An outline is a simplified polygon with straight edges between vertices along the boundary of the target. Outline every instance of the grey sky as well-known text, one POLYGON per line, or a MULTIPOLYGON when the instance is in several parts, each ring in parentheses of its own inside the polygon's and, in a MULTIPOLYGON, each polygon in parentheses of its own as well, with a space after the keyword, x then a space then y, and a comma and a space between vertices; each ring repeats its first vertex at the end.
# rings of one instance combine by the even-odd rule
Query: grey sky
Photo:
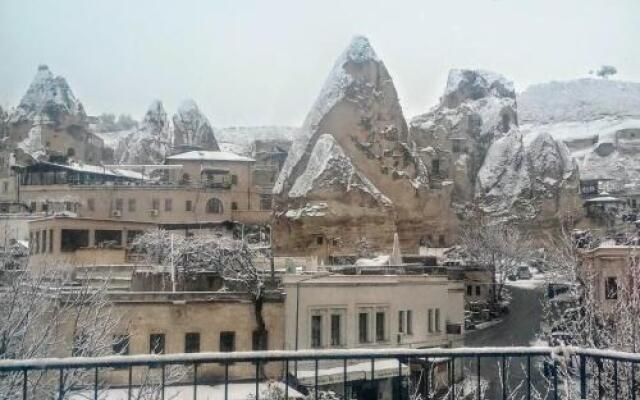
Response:
POLYGON ((193 97, 215 125, 300 124, 315 98, 336 57, 356 33, 367 36, 393 76, 407 118, 424 112, 439 100, 449 68, 466 67, 492 69, 515 81, 518 90, 532 83, 577 78, 604 63, 615 65, 619 69, 618 79, 640 81, 640 53, 638 49, 640 0, 504 0, 374 1, 232 0, 174 1, 0 0, 0 105, 17 105, 41 62, 49 65, 54 74, 63 75, 90 114, 128 112, 139 118, 154 98, 161 99, 171 114, 183 98, 193 97))

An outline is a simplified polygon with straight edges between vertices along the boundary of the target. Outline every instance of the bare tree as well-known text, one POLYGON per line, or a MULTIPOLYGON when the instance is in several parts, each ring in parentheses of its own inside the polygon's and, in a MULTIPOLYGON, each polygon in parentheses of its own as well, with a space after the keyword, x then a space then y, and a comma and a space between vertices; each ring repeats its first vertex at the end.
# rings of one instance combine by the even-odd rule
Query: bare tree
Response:
POLYGON ((487 223, 481 222, 468 226, 461 236, 461 250, 466 261, 491 272, 493 285, 493 303, 498 302, 503 299, 503 287, 509 275, 516 273, 518 267, 532 260, 533 254, 530 242, 517 228, 503 222, 487 223))

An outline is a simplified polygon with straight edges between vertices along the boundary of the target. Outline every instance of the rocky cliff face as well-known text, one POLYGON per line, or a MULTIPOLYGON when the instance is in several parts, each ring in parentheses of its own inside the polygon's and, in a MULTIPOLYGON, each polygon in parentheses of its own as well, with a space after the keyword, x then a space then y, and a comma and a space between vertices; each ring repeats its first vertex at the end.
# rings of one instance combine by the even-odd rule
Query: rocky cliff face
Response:
POLYGON ((397 230, 404 246, 416 251, 422 234, 447 231, 448 227, 439 226, 447 223, 439 200, 432 201, 427 170, 409 139, 407 127, 392 80, 384 64, 378 57, 366 38, 356 37, 338 59, 300 130, 294 138, 293 144, 274 188, 279 226, 287 226, 286 230, 297 234, 277 235, 289 237, 286 244, 276 244, 276 251, 279 246, 302 251, 312 245, 313 235, 322 235, 331 245, 322 250, 337 253, 344 249, 352 249, 363 233, 374 237, 367 238, 381 248, 389 247, 393 239, 393 232, 397 230), (322 205, 322 219, 318 218, 314 202, 322 205), (305 220, 305 209, 313 213, 305 220))
POLYGON ((179 107, 176 113, 173 117, 174 133, 174 145, 176 148, 185 147, 196 147, 207 150, 219 151, 219 147, 214 135, 213 129, 208 119, 200 110, 195 102, 189 99, 184 101, 179 107))
POLYGON ((473 201, 486 212, 500 218, 514 218, 518 217, 552 219, 566 211, 568 205, 573 204, 577 194, 578 176, 575 164, 571 160, 565 145, 549 135, 523 135, 518 126, 518 116, 515 93, 512 83, 500 75, 487 71, 465 70, 452 70, 449 76, 446 89, 439 105, 429 112, 411 120, 411 137, 418 144, 424 162, 430 169, 431 180, 452 181, 454 186, 452 201, 462 217, 473 201))
POLYGON ((166 156, 169 155, 173 141, 173 132, 166 112, 161 101, 156 100, 152 102, 144 117, 142 122, 139 127, 130 133, 118 143, 116 150, 116 160, 121 164, 159 164, 163 163, 166 156))

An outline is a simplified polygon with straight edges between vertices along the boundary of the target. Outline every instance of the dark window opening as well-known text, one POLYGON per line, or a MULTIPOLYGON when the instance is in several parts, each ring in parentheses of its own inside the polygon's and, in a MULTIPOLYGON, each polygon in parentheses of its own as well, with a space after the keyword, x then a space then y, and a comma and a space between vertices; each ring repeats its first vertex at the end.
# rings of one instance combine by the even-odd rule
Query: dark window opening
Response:
POLYGON ((481 286, 476 286, 476 296, 480 296, 481 294, 481 286))
POLYGON ((132 245, 132 244, 137 237, 138 237, 145 233, 144 232, 140 230, 128 230, 127 233, 127 245, 132 245))
POLYGON ((467 296, 472 296, 473 292, 473 288, 470 284, 468 287, 467 285, 467 296))
POLYGON ((122 230, 95 230, 95 245, 98 247, 114 247, 122 245, 122 230))
POLYGON ((272 207, 272 195, 266 194, 261 194, 260 197, 260 209, 263 210, 270 210, 272 207))
POLYGON ((252 332, 252 350, 255 351, 267 350, 268 348, 268 333, 269 332, 265 331, 261 333, 257 330, 252 332))
POLYGON ((439 159, 435 159, 431 161, 432 170, 432 174, 437 175, 440 173, 440 161, 439 159))
POLYGON ((380 342, 385 340, 385 313, 383 312, 377 312, 376 315, 376 341, 380 342))
POLYGON ((130 351, 129 346, 129 335, 115 335, 112 346, 113 353, 117 355, 128 355, 130 351))
POLYGON ((438 240, 439 247, 446 247, 445 236, 443 235, 439 235, 438 240))
POLYGON ((189 212, 192 211, 192 202, 191 200, 187 200, 185 203, 185 211, 189 212))
POLYGON ((319 235, 317 236, 316 237, 316 244, 319 245, 323 245, 324 243, 324 237, 319 235))
POLYGON ((231 175, 231 184, 234 185, 238 184, 238 176, 234 174, 235 175, 231 175))
POLYGON ((237 202, 232 202, 231 205, 231 209, 234 210, 238 210, 238 206, 237 202))
POLYGON ((165 334, 151 334, 149 337, 149 350, 150 354, 165 354, 165 334))
POLYGON ((311 347, 316 348, 320 348, 322 345, 322 316, 316 315, 311 317, 311 347))
POLYGON ((398 331, 399 333, 403 333, 404 331, 404 311, 399 311, 398 316, 398 331))
POLYGON ((89 246, 89 230, 61 229, 61 252, 72 252, 80 248, 87 247, 89 246))
POLYGON ((618 297, 618 291, 617 278, 615 277, 607 277, 605 283, 605 298, 608 299, 617 299, 618 297))
POLYGON ((411 310, 407 310, 406 313, 406 332, 408 335, 412 335, 413 334, 412 329, 412 312, 411 310))
POLYGON ((43 230, 42 232, 41 249, 41 253, 46 253, 47 249, 47 230, 43 230))
POLYGON ((368 313, 359 313, 359 342, 362 343, 368 343, 369 341, 368 326, 368 313))
POLYGON ((333 314, 335 315, 331 315, 331 346, 342 346, 341 339, 341 315, 337 314, 333 314))
POLYGON ((196 332, 185 333, 185 353, 196 353, 200 352, 200 334, 196 332))
POLYGON ((220 352, 235 352, 235 332, 229 331, 220 332, 220 342, 219 344, 220 348, 220 352))
POLYGON ((54 234, 54 233, 53 229, 49 230, 49 252, 52 253, 53 253, 54 234))
POLYGON ((206 205, 206 211, 207 213, 218 214, 222 214, 223 212, 223 207, 222 203, 219 199, 215 198, 210 198, 212 199, 209 199, 206 205))

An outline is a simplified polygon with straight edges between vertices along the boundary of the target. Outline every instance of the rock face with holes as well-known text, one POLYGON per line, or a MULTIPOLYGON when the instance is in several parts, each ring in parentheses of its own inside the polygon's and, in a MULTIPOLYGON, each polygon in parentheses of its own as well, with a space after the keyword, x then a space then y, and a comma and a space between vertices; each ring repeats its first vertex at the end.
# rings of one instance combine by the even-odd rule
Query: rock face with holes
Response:
POLYGON ((436 190, 430 187, 428 172, 409 137, 409 133, 392 80, 383 62, 379 59, 366 38, 356 36, 338 59, 300 130, 295 137, 286 161, 274 187, 276 200, 275 251, 284 254, 303 254, 312 252, 324 258, 345 253, 350 255, 364 236, 376 250, 390 251, 393 241, 393 232, 398 232, 403 250, 416 254, 420 242, 439 237, 444 244, 452 236, 455 222, 449 209, 449 185, 442 185, 436 190))
POLYGON ((427 113, 414 118, 410 124, 411 139, 415 141, 420 155, 429 172, 431 186, 441 182, 452 182, 453 186, 451 201, 461 219, 479 210, 496 218, 527 221, 557 221, 558 217, 568 212, 575 212, 577 205, 578 171, 565 145, 547 134, 523 135, 519 128, 515 91, 511 82, 502 76, 493 72, 477 70, 452 70, 449 75, 445 92, 437 106, 427 113))

